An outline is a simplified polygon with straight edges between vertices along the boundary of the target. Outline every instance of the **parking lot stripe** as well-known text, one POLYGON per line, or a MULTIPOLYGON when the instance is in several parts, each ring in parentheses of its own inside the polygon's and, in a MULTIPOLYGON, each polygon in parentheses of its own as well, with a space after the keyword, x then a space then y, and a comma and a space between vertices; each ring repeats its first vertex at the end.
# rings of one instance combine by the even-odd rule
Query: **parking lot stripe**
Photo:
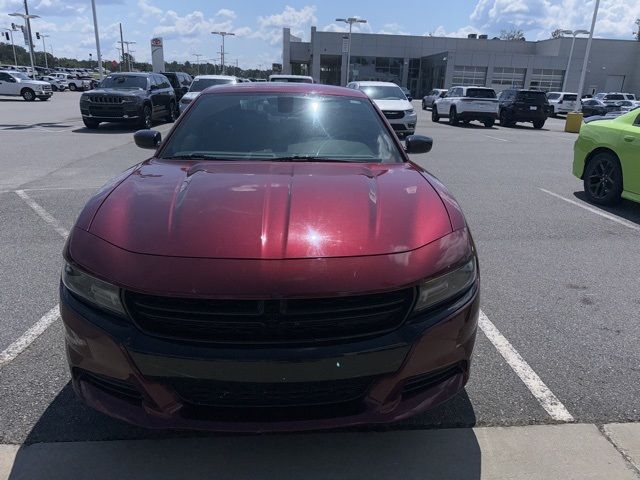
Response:
POLYGON ((479 325, 484 334, 494 346, 549 415, 556 421, 569 422, 573 422, 574 418, 529 365, 488 318, 484 312, 480 310, 479 325))
POLYGON ((484 136, 488 138, 504 142, 509 142, 509 140, 504 139, 496 137, 490 136, 491 135, 481 134, 484 136))
POLYGON ((63 238, 67 238, 70 232, 62 226, 59 221, 50 214, 40 205, 36 202, 23 190, 16 190, 15 193, 33 210, 46 222, 52 226, 63 238))
POLYGON ((0 367, 12 361, 25 350, 53 323, 60 317, 59 305, 57 305, 48 312, 35 324, 30 328, 19 338, 6 348, 4 351, 0 352, 0 367))
POLYGON ((640 231, 640 226, 611 214, 602 211, 596 208, 589 206, 577 201, 567 198, 555 193, 539 187, 539 190, 573 205, 577 206, 593 213, 607 219, 622 225, 628 228, 632 229, 636 231, 640 231))

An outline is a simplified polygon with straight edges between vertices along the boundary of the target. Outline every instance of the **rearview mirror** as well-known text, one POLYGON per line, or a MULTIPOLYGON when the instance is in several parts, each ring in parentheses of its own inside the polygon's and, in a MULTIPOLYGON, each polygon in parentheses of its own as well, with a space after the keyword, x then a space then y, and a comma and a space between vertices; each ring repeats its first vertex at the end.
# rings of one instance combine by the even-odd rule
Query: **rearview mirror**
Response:
POLYGON ((157 149, 161 142, 161 132, 154 130, 140 130, 134 133, 134 140, 137 146, 141 148, 148 149, 157 149))
POLYGON ((432 138, 420 135, 409 135, 405 140, 405 152, 411 154, 416 154, 427 153, 431 151, 433 144, 433 140, 432 138))

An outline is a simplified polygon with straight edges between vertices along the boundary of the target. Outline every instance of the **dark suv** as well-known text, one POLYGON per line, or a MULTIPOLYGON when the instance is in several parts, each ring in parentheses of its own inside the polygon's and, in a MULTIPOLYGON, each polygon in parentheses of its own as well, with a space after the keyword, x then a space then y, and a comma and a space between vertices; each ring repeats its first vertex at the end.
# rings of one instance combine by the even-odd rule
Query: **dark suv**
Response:
POLYGON ((189 74, 182 72, 162 72, 162 75, 166 76, 169 80, 171 85, 174 89, 177 101, 179 101, 182 97, 188 91, 193 79, 189 74))
POLYGON ((168 80, 164 75, 153 73, 112 73, 105 77, 98 88, 82 95, 80 101, 80 108, 85 126, 90 129, 96 129, 101 122, 125 122, 141 129, 151 128, 154 119, 162 119, 172 123, 178 116, 176 95, 168 80))
POLYGON ((512 126, 517 122, 532 122, 535 129, 541 129, 545 123, 549 108, 549 104, 545 92, 534 90, 522 90, 510 89, 502 92, 499 98, 499 119, 502 126, 512 126))

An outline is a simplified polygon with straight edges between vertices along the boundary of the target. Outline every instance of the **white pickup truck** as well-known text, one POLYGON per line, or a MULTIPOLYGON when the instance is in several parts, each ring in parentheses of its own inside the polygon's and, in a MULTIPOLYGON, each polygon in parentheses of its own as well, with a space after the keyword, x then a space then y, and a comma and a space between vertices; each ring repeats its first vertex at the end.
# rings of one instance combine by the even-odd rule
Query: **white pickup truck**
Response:
POLYGON ((52 87, 50 83, 42 81, 34 80, 29 77, 25 73, 16 71, 0 71, 0 95, 15 96, 22 96, 27 101, 33 101, 37 98, 43 101, 47 101, 52 95, 52 87))
POLYGON ((79 79, 74 75, 67 73, 54 72, 52 76, 66 81, 68 85, 68 89, 71 91, 83 90, 91 90, 91 81, 89 80, 79 79))

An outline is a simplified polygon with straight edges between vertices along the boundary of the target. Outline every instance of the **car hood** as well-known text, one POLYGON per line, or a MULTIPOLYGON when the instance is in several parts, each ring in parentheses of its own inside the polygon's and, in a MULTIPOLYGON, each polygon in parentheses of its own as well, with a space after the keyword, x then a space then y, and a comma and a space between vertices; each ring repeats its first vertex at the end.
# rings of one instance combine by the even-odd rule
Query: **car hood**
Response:
POLYGON ((323 163, 194 162, 151 160, 142 164, 117 186, 101 205, 88 228, 89 232, 123 249, 137 253, 166 256, 238 259, 286 259, 375 255, 404 252, 418 248, 452 232, 450 220, 441 198, 419 170, 411 164, 380 164, 376 165, 323 163))
POLYGON ((374 100, 374 103, 383 111, 388 111, 392 110, 393 111, 408 110, 413 108, 411 104, 406 100, 374 100))
POLYGON ((84 94, 91 96, 107 95, 128 96, 139 96, 144 94, 144 91, 139 89, 130 89, 132 90, 124 89, 100 88, 91 90, 89 93, 84 94))
POLYGON ((28 79, 30 80, 23 80, 22 83, 27 83, 31 85, 50 85, 50 82, 46 81, 34 80, 28 79))

